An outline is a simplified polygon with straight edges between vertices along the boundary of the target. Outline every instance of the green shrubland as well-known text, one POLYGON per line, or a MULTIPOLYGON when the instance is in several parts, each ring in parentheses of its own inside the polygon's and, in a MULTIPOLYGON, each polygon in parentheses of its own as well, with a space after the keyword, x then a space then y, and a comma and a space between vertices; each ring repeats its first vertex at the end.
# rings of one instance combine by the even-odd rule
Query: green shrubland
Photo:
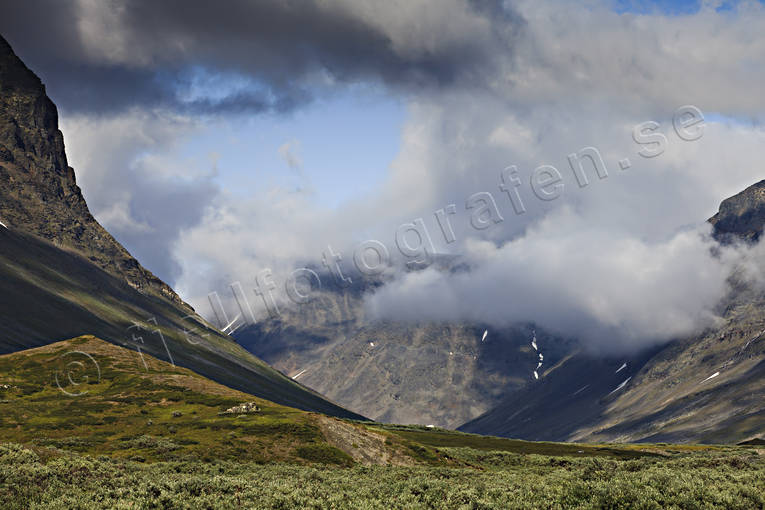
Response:
POLYGON ((134 353, 88 336, 0 358, 0 509, 187 508, 481 509, 512 508, 761 509, 765 507, 765 451, 759 443, 743 446, 585 444, 528 442, 424 427, 338 420, 285 407, 222 386, 185 369, 148 357, 146 366, 134 353), (97 370, 60 383, 69 352, 87 352, 98 364, 97 370), (224 412, 248 401, 256 404, 257 412, 241 414, 224 412))
POLYGON ((634 459, 592 457, 560 457, 458 448, 443 449, 444 453, 465 463, 462 467, 413 466, 409 467, 377 466, 329 467, 225 461, 217 462, 179 461, 144 463, 106 457, 91 457, 49 448, 5 444, 0 446, 0 507, 9 509, 134 508, 249 508, 300 509, 310 508, 363 509, 612 508, 661 509, 755 509, 765 507, 765 461, 753 448, 709 449, 634 459))

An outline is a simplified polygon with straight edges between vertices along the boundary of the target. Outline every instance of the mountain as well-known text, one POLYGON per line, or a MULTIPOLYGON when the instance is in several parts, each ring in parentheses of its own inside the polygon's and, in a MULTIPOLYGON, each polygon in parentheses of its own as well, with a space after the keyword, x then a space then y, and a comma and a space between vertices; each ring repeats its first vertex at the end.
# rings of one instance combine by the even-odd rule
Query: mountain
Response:
POLYGON ((164 298, 187 310, 192 310, 169 286, 139 264, 92 216, 76 182, 74 169, 68 165, 62 133, 58 130, 58 116, 56 107, 46 94, 45 87, 40 80, 14 53, 5 39, 0 36, 0 166, 3 170, 0 174, 0 221, 15 228, 42 238, 65 250, 77 251, 100 268, 124 281, 137 290, 164 298))
POLYGON ((749 187, 740 193, 723 201, 720 206, 718 213, 708 220, 714 227, 714 234, 717 239, 723 242, 733 241, 740 239, 751 242, 758 241, 765 225, 765 179, 749 187))
POLYGON ((286 377, 240 347, 201 318, 167 285, 139 264, 91 215, 66 158, 62 133, 58 130, 58 113, 39 78, 21 62, 4 39, 0 36, 0 223, 0 353, 9 353, 85 334, 96 335, 110 342, 154 355, 234 388, 284 405, 340 416, 361 418, 286 377))
MULTIPOLYGON (((539 360, 539 354, 531 345, 534 329, 527 324, 498 330, 481 324, 377 321, 368 318, 363 305, 364 293, 372 291, 382 283, 377 280, 355 280, 347 288, 333 283, 330 275, 326 275, 322 289, 314 292, 315 299, 297 306, 282 309, 279 317, 266 319, 239 329, 233 335, 239 344, 281 371, 345 406, 378 421, 393 423, 407 423, 454 428, 499 404, 504 395, 529 383, 539 360)), ((539 329, 536 334, 539 347, 545 358, 543 366, 552 366, 577 350, 576 342, 552 337, 539 329)))
MULTIPOLYGON (((765 434, 765 294, 758 288, 736 280, 720 311, 726 322, 719 328, 626 356, 599 356, 581 348, 576 340, 557 337, 536 329, 536 343, 545 360, 534 378, 539 353, 532 347, 533 325, 523 325, 498 330, 481 324, 377 322, 367 319, 363 305, 363 293, 374 291, 380 282, 354 282, 354 287, 324 287, 315 300, 239 330, 234 336, 241 345, 279 369, 342 404, 379 421, 403 423, 433 424, 475 433, 534 440, 589 441, 737 442, 765 434)), ((724 201, 710 222, 715 226, 714 235, 720 242, 756 242, 765 223, 765 180, 724 201)))
MULTIPOLYGON (((460 430, 478 433, 546 440, 734 443, 765 435, 765 291, 735 275, 731 278, 732 290, 721 305, 724 325, 688 338, 678 339, 662 347, 629 358, 605 360, 582 356, 572 358, 553 373, 546 373, 541 384, 525 388, 508 395, 499 406, 462 426, 460 430), (615 370, 625 362, 627 366, 617 374, 615 370)), ((759 239, 765 222, 765 180, 722 202, 717 214, 709 220, 714 226, 713 236, 724 243, 742 242, 753 243, 759 239)))

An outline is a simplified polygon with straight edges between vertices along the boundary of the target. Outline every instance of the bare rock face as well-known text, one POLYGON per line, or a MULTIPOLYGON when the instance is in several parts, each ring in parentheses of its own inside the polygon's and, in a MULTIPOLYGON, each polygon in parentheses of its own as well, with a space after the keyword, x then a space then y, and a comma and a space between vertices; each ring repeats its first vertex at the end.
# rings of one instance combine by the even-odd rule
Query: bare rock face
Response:
POLYGON ((41 81, 14 53, 9 44, 0 35, 0 221, 12 228, 44 238, 61 248, 78 252, 106 271, 124 280, 132 287, 143 293, 159 296, 190 310, 190 306, 183 302, 171 288, 137 262, 92 216, 76 182, 74 170, 68 164, 64 149, 63 135, 58 128, 58 116, 56 107, 48 97, 41 81))
POLYGON ((757 242, 760 237, 765 226, 765 179, 747 188, 743 191, 723 201, 720 206, 718 213, 708 221, 714 226, 714 235, 720 242, 727 243, 739 238, 749 242, 757 242))

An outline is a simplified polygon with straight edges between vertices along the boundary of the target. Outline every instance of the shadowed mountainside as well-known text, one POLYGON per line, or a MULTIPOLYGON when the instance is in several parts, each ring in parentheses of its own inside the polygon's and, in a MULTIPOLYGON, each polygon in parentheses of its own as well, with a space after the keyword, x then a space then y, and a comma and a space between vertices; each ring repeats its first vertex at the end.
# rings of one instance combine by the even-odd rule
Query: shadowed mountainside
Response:
MULTIPOLYGON (((547 374, 541 388, 524 388, 507 396, 501 405, 459 428, 469 432, 533 439, 591 441, 623 441, 733 443, 765 435, 765 294, 762 289, 734 274, 731 278, 731 291, 720 307, 724 322, 720 327, 689 338, 679 339, 642 356, 627 360, 628 368, 618 374, 612 373, 613 365, 604 365, 602 360, 581 358, 573 359, 556 373, 547 374)), ((708 221, 714 225, 714 237, 724 243, 757 243, 765 222, 765 180, 722 202, 718 213, 708 221)))
POLYGON ((286 377, 243 349, 198 316, 164 283, 139 264, 92 216, 75 181, 74 171, 67 163, 55 105, 50 101, 40 80, 19 60, 5 40, 0 37, 0 221, 6 226, 0 226, 0 352, 12 352, 84 334, 94 334, 110 342, 146 352, 185 367, 231 387, 289 406, 341 416, 361 418, 286 377))

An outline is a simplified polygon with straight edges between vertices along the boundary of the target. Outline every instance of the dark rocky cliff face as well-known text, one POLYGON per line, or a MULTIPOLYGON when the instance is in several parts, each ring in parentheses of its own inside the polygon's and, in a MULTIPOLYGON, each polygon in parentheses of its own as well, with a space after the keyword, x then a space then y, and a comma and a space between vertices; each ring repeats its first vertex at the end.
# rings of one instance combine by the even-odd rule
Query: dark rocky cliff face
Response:
POLYGON ((714 235, 720 241, 726 243, 738 238, 751 242, 758 241, 765 225, 765 179, 747 188, 743 191, 723 201, 720 206, 718 213, 708 221, 714 226, 714 235))
POLYGON ((0 221, 14 228, 46 239, 63 249, 74 250, 85 256, 97 266, 122 279, 138 291, 159 296, 190 310, 171 288, 137 262, 92 216, 76 182, 74 171, 68 164, 64 149, 63 135, 58 128, 58 116, 56 107, 46 94, 45 87, 37 76, 23 64, 6 41, 0 35, 0 221))

